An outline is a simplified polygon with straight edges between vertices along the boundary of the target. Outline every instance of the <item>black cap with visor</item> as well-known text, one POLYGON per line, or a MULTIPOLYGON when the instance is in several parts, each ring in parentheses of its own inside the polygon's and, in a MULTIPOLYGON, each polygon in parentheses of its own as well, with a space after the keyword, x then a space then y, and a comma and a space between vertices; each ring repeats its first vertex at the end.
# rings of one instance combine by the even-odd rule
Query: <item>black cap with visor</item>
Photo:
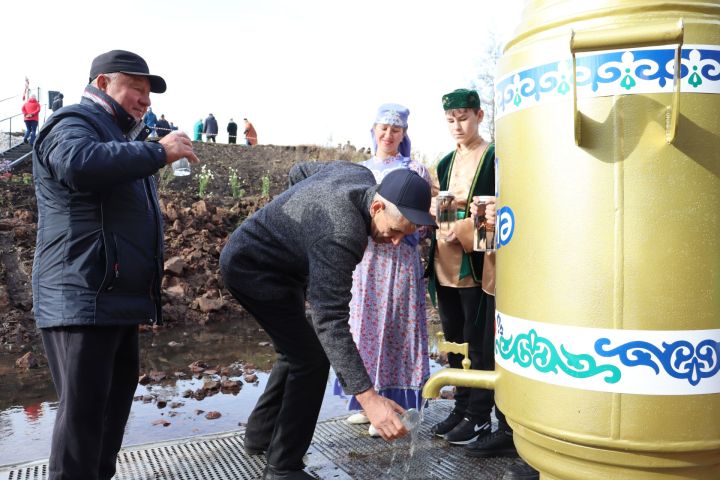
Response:
POLYGON ((130 75, 144 76, 149 79, 151 92, 156 93, 162 93, 166 91, 166 82, 162 77, 150 74, 148 65, 143 58, 136 54, 125 50, 112 50, 96 57, 93 61, 91 66, 89 82, 91 82, 101 74, 118 73, 122 73, 130 75))
POLYGON ((385 176, 378 187, 377 191, 382 197, 396 206, 405 218, 417 226, 430 226, 437 227, 434 218, 429 213, 431 202, 431 191, 429 183, 414 171, 407 169, 398 169, 392 171, 385 176))

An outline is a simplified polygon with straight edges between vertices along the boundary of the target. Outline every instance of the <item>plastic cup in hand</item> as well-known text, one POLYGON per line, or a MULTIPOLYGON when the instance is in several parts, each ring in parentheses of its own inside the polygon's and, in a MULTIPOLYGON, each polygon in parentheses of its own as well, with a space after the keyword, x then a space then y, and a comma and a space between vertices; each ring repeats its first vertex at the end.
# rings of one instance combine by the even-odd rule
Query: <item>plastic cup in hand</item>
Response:
POLYGON ((400 414, 400 419, 404 426, 408 431, 413 431, 417 428, 420 423, 421 419, 420 412, 414 408, 410 408, 405 411, 401 416, 400 414))
POLYGON ((172 171, 175 176, 186 176, 190 175, 191 171, 190 164, 187 158, 184 157, 179 159, 172 163, 172 171))
MULTIPOLYGON (((188 176, 191 172, 191 168, 189 160, 185 157, 182 157, 171 164, 174 176, 188 176)), ((183 136, 189 139, 189 137, 186 132, 178 130, 174 130, 168 135, 178 135, 183 136)))

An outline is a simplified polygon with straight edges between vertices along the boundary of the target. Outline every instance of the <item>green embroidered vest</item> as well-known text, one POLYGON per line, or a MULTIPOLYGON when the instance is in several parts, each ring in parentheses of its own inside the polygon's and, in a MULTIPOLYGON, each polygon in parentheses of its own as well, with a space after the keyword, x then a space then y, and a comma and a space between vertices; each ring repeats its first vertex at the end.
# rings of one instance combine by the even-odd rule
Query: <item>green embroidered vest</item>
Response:
MULTIPOLYGON (((458 211, 458 218, 465 218, 470 216, 470 207, 473 196, 486 195, 495 195, 494 161, 495 157, 494 143, 490 143, 486 149, 475 173, 466 203, 465 211, 458 211)), ((480 285, 482 279, 483 253, 479 252, 463 253, 460 271, 460 280, 471 274, 474 281, 480 285)), ((449 183, 457 150, 450 153, 440 160, 436 169, 439 182, 440 190, 447 190, 449 183)), ((427 269, 429 278, 428 288, 433 305, 436 305, 436 284, 434 259, 437 241, 434 235, 431 244, 427 269)))

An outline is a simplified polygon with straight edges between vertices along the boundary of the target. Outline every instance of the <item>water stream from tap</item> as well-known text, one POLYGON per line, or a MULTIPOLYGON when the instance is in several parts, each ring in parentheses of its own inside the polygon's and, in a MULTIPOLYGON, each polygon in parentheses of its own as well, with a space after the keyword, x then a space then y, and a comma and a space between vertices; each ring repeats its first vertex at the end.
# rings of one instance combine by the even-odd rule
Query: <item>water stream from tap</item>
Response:
POLYGON ((410 433, 405 437, 396 441, 395 444, 389 467, 386 473, 388 478, 393 479, 412 480, 413 477, 409 476, 414 456, 420 437, 420 428, 423 420, 424 410, 424 402, 422 402, 419 409, 409 409, 401 416, 401 420, 410 433))

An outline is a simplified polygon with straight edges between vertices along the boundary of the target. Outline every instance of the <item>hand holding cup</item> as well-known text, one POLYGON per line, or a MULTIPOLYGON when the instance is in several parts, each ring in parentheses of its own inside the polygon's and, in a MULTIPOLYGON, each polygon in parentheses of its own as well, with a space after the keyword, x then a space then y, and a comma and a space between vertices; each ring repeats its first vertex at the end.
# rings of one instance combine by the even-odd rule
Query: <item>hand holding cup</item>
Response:
POLYGON ((483 216, 485 217, 485 222, 490 225, 494 225, 496 221, 496 201, 495 197, 482 197, 485 198, 492 198, 486 202, 477 201, 474 199, 481 199, 480 195, 475 197, 473 197, 473 201, 470 206, 470 212, 472 217, 483 216))
POLYGON ((172 165, 174 175, 179 176, 185 176, 190 174, 190 163, 199 163, 199 160, 192 150, 192 142, 186 133, 178 131, 174 131, 159 140, 159 143, 164 147, 166 154, 166 163, 172 165))

